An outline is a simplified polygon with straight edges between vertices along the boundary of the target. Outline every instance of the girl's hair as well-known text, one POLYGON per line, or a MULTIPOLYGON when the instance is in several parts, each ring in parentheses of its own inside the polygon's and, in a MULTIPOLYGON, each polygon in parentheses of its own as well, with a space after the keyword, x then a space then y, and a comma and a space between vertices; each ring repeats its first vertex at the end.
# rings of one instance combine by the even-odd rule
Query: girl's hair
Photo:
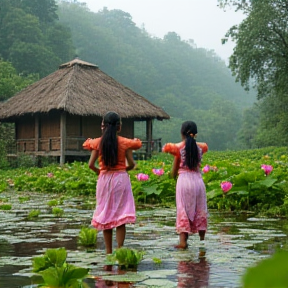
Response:
POLYGON ((197 124, 192 121, 187 121, 182 124, 181 130, 181 134, 186 138, 185 151, 185 165, 191 170, 196 170, 199 164, 200 160, 198 147, 194 138, 194 137, 197 133, 197 124))
POLYGON ((118 152, 118 148, 117 131, 119 131, 121 123, 121 119, 119 115, 117 113, 113 112, 108 112, 103 118, 103 120, 101 128, 103 129, 103 133, 100 144, 100 150, 102 158, 104 165, 108 167, 112 167, 116 165, 117 163, 118 152))

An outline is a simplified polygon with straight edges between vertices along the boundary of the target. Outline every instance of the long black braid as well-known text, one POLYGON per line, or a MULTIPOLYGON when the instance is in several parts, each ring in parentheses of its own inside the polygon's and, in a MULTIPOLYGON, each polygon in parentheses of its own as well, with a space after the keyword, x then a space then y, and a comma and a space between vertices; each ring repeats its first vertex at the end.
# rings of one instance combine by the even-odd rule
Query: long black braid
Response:
POLYGON ((119 130, 121 123, 121 119, 119 115, 117 113, 113 112, 108 112, 103 118, 102 126, 103 132, 102 138, 100 144, 100 152, 102 156, 102 160, 105 166, 110 167, 114 167, 117 163, 118 152, 118 148, 117 131, 119 130))
POLYGON ((181 134, 186 138, 185 151, 185 165, 191 170, 197 170, 200 160, 198 147, 194 138, 194 137, 197 133, 197 124, 192 121, 187 121, 182 124, 181 130, 181 134))

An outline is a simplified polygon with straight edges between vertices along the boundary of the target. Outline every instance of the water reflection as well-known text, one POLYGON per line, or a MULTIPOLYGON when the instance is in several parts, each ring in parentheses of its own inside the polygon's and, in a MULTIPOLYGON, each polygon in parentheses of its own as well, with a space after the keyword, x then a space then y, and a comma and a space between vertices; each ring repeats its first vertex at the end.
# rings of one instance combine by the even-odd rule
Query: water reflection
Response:
POLYGON ((209 279, 210 264, 207 261, 205 255, 206 251, 202 248, 203 249, 199 249, 199 259, 197 262, 191 261, 180 261, 178 264, 178 283, 177 287, 182 288, 192 288, 190 287, 199 288, 208 287, 209 279))
POLYGON ((133 287, 132 284, 128 283, 120 282, 116 282, 109 280, 101 280, 97 281, 97 282, 95 286, 95 288, 129 288, 133 287))
MULTIPOLYGON (((134 286, 130 283, 124 282, 118 282, 109 280, 97 279, 95 282, 95 288, 129 288, 134 286)), ((122 275, 126 273, 126 271, 121 269, 119 266, 107 265, 105 267, 104 265, 104 270, 107 271, 111 272, 111 275, 122 275)))
POLYGON ((157 283, 163 285, 158 287, 227 287, 239 287, 240 279, 246 268, 271 254, 280 247, 288 247, 288 220, 253 218, 251 214, 210 211, 209 228, 206 245, 207 255, 197 259, 198 248, 200 244, 195 236, 190 238, 189 249, 185 251, 175 251, 171 248, 178 237, 174 230, 175 220, 175 209, 157 208, 137 212, 137 223, 128 227, 125 243, 127 247, 145 251, 144 261, 139 264, 136 279, 128 283, 120 282, 128 279, 122 277, 111 277, 109 281, 102 279, 110 275, 119 275, 118 267, 114 265, 112 271, 102 271, 105 264, 103 234, 99 233, 97 237, 97 246, 89 251, 77 244, 77 236, 82 226, 90 223, 91 211, 86 211, 79 210, 79 200, 72 198, 66 200, 62 207, 65 211, 63 218, 56 218, 47 212, 47 202, 50 198, 37 193, 33 194, 33 203, 19 203, 18 194, 9 194, 14 210, 9 212, 0 211, 0 287, 11 288, 31 288, 37 282, 30 278, 32 267, 31 258, 41 254, 48 248, 54 248, 65 247, 68 252, 68 262, 76 266, 85 267, 91 267, 93 277, 83 280, 88 288, 123 287, 152 287, 157 283), (35 206, 45 212, 37 219, 23 222, 23 217, 18 217, 17 211, 28 211, 35 206), (162 263, 154 263, 154 257, 161 259, 162 263), (142 281, 141 274, 145 276, 142 281), (116 279, 121 281, 117 284, 116 279))

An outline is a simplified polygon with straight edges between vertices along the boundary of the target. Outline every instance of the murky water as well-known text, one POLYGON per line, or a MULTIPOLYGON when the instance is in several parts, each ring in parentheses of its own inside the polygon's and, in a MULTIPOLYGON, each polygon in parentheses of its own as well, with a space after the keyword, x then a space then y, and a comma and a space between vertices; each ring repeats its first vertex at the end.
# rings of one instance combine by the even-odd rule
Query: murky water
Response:
POLYGON ((175 209, 154 207, 148 210, 137 210, 137 223, 133 225, 128 225, 125 246, 145 251, 144 259, 138 266, 136 271, 121 271, 115 264, 108 272, 105 265, 103 234, 99 231, 96 249, 88 251, 77 244, 77 237, 81 228, 89 225, 94 206, 94 199, 68 198, 60 206, 64 211, 64 215, 60 218, 53 215, 50 208, 47 204, 49 200, 53 199, 53 195, 25 193, 26 196, 30 195, 30 200, 21 203, 19 197, 25 195, 12 192, 0 194, 0 198, 13 206, 11 211, 0 211, 0 288, 26 288, 35 287, 40 278, 33 274, 31 259, 35 256, 44 254, 46 248, 52 248, 65 247, 68 253, 67 262, 80 267, 90 268, 91 277, 85 281, 89 287, 97 288, 104 287, 166 287, 241 287, 241 278, 247 268, 273 253, 279 247, 287 244, 288 225, 285 221, 269 219, 254 218, 253 214, 240 214, 210 212, 209 225, 205 243, 205 256, 197 235, 191 236, 188 241, 189 247, 184 251, 177 251, 173 247, 178 241, 178 236, 175 232, 175 209), (27 216, 31 210, 40 209, 41 213, 36 220, 27 220, 27 216), (154 258, 160 259, 159 263, 155 263, 154 258))

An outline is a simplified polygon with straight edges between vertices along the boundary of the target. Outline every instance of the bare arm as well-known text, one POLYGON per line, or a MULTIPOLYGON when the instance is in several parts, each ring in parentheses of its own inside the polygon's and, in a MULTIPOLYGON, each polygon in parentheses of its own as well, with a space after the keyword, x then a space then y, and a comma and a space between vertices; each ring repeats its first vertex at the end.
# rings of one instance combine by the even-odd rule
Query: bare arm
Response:
POLYGON ((95 164, 99 156, 99 151, 97 150, 92 150, 91 153, 90 158, 88 164, 89 168, 94 171, 98 176, 100 172, 100 169, 99 168, 95 166, 95 164))
POLYGON ((175 177, 179 174, 178 173, 180 162, 180 158, 178 157, 174 157, 174 159, 172 167, 171 175, 173 178, 177 178, 175 177))
POLYGON ((126 150, 125 154, 128 164, 128 166, 126 166, 126 171, 132 170, 135 166, 136 165, 133 158, 133 154, 131 149, 127 149, 129 150, 126 150))

